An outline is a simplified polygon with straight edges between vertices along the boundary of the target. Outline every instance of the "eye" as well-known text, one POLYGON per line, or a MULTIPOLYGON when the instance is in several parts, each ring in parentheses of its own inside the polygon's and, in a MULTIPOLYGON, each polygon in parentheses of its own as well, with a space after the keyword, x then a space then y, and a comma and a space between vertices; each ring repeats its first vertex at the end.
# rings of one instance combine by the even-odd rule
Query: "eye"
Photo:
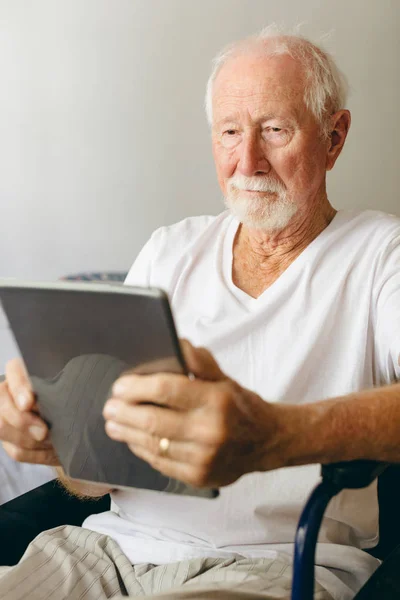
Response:
POLYGON ((275 127, 269 126, 263 129, 263 133, 267 134, 274 133, 279 133, 283 131, 283 129, 279 127, 275 127))
POLYGON ((222 145, 226 148, 233 148, 237 146, 239 144, 240 140, 240 134, 239 130, 232 128, 230 128, 223 131, 222 130, 221 139, 222 145))
POLYGON ((262 134, 262 138, 267 142, 278 144, 284 143, 284 141, 288 139, 288 130, 277 126, 270 126, 263 127, 262 134))

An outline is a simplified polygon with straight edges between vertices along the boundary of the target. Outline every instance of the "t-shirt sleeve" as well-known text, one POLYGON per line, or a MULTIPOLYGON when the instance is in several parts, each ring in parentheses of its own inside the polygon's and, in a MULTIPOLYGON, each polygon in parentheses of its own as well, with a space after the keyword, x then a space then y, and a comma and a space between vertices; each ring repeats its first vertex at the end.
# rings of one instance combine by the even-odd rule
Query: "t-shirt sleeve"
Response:
POLYGON ((381 258, 379 267, 378 278, 378 284, 376 290, 376 334, 378 345, 378 350, 381 357, 385 374, 385 379, 389 382, 400 381, 400 260, 400 233, 389 243, 381 258))
POLYGON ((147 287, 151 286, 151 273, 156 251, 156 237, 157 232, 154 232, 153 234, 140 251, 137 257, 129 271, 124 283, 125 285, 136 286, 142 286, 147 287))

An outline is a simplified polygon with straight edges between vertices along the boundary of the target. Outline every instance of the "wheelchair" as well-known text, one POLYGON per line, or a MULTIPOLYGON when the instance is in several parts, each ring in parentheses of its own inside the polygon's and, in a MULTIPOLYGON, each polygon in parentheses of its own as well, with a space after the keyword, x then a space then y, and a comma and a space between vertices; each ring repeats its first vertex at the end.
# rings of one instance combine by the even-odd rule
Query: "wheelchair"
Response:
MULTIPOLYGON (((318 533, 324 511, 332 497, 345 488, 360 488, 368 486, 378 476, 378 486, 380 539, 379 544, 369 553, 383 561, 372 576, 357 594, 354 600, 398 600, 400 595, 400 521, 398 517, 400 498, 400 465, 389 465, 372 461, 355 461, 321 466, 321 481, 311 494, 299 520, 295 541, 292 593, 292 600, 312 600, 314 589, 314 559, 318 533)), ((63 489, 57 480, 53 480, 0 506, 0 530, 2 537, 9 541, 0 548, 0 565, 15 565, 22 556, 29 543, 42 531, 65 524, 80 526, 87 516, 110 510, 110 496, 97 499, 82 500, 72 496, 63 489)))

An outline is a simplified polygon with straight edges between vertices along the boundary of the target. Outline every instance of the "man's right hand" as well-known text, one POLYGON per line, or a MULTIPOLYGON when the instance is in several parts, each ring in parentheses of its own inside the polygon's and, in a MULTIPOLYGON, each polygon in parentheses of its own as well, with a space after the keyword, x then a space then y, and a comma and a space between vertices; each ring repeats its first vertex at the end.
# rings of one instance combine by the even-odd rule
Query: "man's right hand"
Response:
POLYGON ((0 439, 7 454, 16 461, 21 462, 55 466, 59 466, 60 462, 50 441, 48 428, 45 422, 39 416, 36 402, 29 378, 22 360, 18 359, 13 359, 6 364, 6 380, 0 384, 0 439))

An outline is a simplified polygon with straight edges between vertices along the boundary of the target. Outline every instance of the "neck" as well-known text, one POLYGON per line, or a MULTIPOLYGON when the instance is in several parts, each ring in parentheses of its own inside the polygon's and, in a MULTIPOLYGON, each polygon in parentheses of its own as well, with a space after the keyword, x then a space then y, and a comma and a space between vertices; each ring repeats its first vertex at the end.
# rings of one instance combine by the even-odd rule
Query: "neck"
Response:
POLYGON ((233 245, 233 280, 236 285, 254 297, 257 297, 280 276, 297 257, 329 224, 337 212, 326 199, 317 208, 305 214, 300 211, 295 215, 286 228, 281 230, 267 231, 259 229, 248 228, 244 225, 240 225, 233 245))
POLYGON ((260 263, 275 257, 279 258, 285 256, 296 255, 312 242, 329 224, 332 220, 337 212, 327 200, 318 210, 307 214, 297 213, 285 228, 281 230, 268 231, 260 229, 249 228, 244 225, 240 225, 235 243, 239 245, 245 245, 247 248, 260 263))

